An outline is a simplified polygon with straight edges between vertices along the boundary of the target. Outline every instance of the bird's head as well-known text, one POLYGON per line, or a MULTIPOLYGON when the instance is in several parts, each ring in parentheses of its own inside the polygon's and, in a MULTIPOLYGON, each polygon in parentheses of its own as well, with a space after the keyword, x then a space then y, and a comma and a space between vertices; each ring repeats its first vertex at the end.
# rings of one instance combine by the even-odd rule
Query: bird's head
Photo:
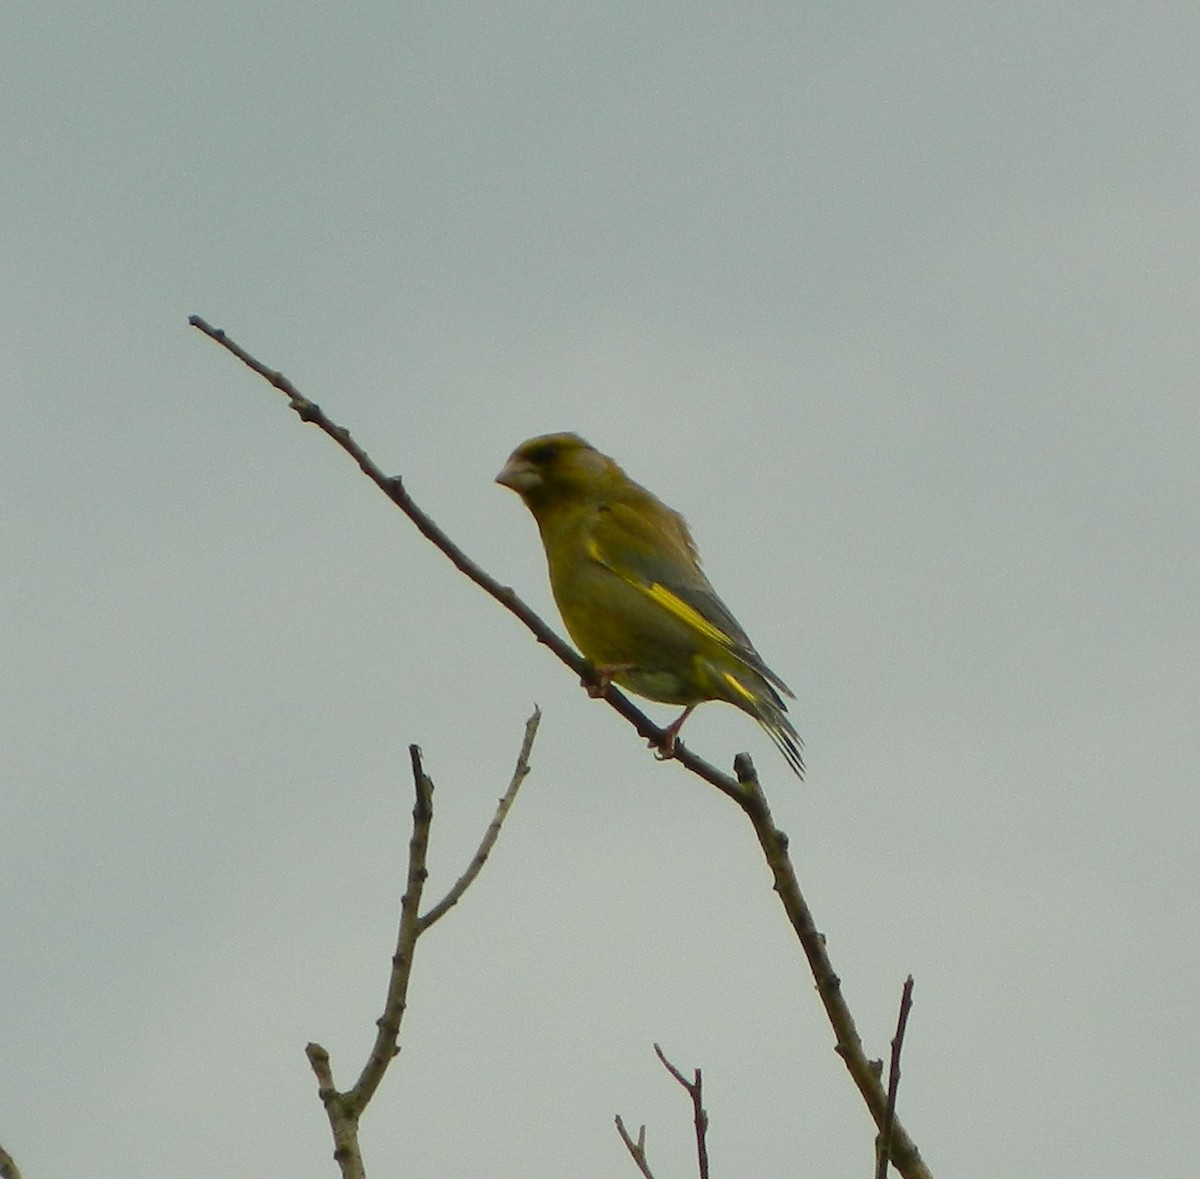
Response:
POLYGON ((495 481, 517 492, 536 516, 559 504, 592 501, 602 498, 612 486, 623 478, 620 468, 609 458, 596 450, 576 433, 557 433, 538 436, 527 440, 515 449, 495 481))

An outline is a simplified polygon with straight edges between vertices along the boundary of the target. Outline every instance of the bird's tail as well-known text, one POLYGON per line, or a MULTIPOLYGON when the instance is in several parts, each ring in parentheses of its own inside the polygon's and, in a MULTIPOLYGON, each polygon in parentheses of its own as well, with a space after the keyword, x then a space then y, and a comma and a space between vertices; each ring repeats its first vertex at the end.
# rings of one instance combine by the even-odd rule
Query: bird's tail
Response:
POLYGON ((802 756, 803 743, 791 722, 781 695, 770 682, 751 668, 745 668, 741 675, 724 671, 721 678, 732 691, 725 698, 754 717, 770 737, 796 775, 803 780, 805 766, 802 756))
POLYGON ((771 738, 797 777, 803 780, 805 767, 802 756, 803 743, 787 715, 783 703, 761 698, 756 703, 754 714, 759 723, 771 738))

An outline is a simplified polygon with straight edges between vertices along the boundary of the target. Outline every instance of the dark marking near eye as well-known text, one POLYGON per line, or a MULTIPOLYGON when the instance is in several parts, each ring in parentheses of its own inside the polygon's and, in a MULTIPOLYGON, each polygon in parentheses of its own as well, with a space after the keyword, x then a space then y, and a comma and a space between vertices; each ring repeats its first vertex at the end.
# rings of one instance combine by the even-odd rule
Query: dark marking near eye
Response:
POLYGON ((532 462, 538 465, 545 465, 551 462, 557 456, 559 449, 556 444, 548 443, 531 448, 527 453, 527 458, 532 462))

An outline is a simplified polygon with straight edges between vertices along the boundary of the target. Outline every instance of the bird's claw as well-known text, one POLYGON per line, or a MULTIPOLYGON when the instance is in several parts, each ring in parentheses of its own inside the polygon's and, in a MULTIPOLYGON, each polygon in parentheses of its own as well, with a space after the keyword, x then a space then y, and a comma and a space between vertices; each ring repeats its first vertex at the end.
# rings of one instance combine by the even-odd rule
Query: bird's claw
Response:
POLYGON ((649 747, 655 751, 656 759, 662 761, 671 760, 676 757, 677 741, 677 733, 667 730, 660 739, 651 739, 648 743, 649 747))
POLYGON ((687 706, 679 717, 664 729, 657 740, 652 739, 649 743, 650 747, 657 749, 657 756, 659 760, 667 760, 674 759, 677 755, 676 751, 678 734, 684 722, 696 706, 692 704, 687 706))

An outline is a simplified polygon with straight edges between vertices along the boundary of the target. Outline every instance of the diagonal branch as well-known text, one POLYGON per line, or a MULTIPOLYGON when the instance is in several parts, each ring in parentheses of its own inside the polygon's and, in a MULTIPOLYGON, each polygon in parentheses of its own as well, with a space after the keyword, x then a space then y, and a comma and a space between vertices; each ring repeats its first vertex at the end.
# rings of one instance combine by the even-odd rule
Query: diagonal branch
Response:
MULTIPOLYGON (((788 852, 788 836, 776 827, 749 754, 740 754, 733 762, 743 788, 741 807, 751 822, 767 862, 775 878, 774 887, 804 951, 821 1000, 836 1037, 835 1051, 842 1057, 878 1128, 882 1128, 886 1114, 887 1098, 876 1066, 867 1056, 852 1015, 841 990, 841 982, 829 959, 824 935, 820 933, 798 883, 788 852)), ((893 1120, 891 1135, 892 1161, 905 1179, 932 1179, 916 1147, 897 1118, 893 1120)))
POLYGON ((530 771, 529 758, 541 718, 540 710, 536 708, 526 723, 524 738, 508 789, 500 799, 495 813, 474 856, 466 869, 444 898, 418 919, 418 935, 424 932, 451 909, 459 900, 481 871, 493 847, 522 782, 530 771))
MULTIPOLYGON (((733 800, 749 818, 775 881, 774 886, 806 956, 835 1037, 835 1045, 878 1128, 882 1128, 888 1100, 876 1068, 868 1058, 818 929, 801 891, 788 852, 787 836, 776 828, 749 755, 741 753, 734 761, 735 779, 676 743, 674 760, 733 800)), ((316 404, 303 397, 281 373, 270 369, 200 317, 192 315, 189 323, 218 343, 290 398, 290 405, 302 419, 318 426, 353 457, 363 471, 457 568, 510 611, 592 689, 601 688, 589 665, 508 587, 502 586, 458 548, 409 496, 399 477, 387 477, 351 437, 348 430, 331 422, 316 404)), ((904 1179, 932 1179, 911 1138, 896 1118, 891 1129, 891 1157, 904 1179)), ((603 689, 603 698, 655 747, 662 745, 663 731, 610 684, 603 689)))
MULTIPOLYGON (((554 654, 600 695, 654 747, 661 748, 665 733, 613 685, 600 685, 591 666, 508 587, 502 585, 462 551, 412 499, 399 476, 387 476, 350 435, 349 430, 331 421, 316 403, 303 396, 283 374, 264 365, 227 336, 223 330, 212 327, 202 317, 192 315, 187 322, 218 343, 289 398, 289 404, 302 420, 318 427, 347 452, 365 474, 460 571, 513 614, 554 654)), ((675 760, 735 800, 739 789, 736 781, 675 742, 675 760)))

